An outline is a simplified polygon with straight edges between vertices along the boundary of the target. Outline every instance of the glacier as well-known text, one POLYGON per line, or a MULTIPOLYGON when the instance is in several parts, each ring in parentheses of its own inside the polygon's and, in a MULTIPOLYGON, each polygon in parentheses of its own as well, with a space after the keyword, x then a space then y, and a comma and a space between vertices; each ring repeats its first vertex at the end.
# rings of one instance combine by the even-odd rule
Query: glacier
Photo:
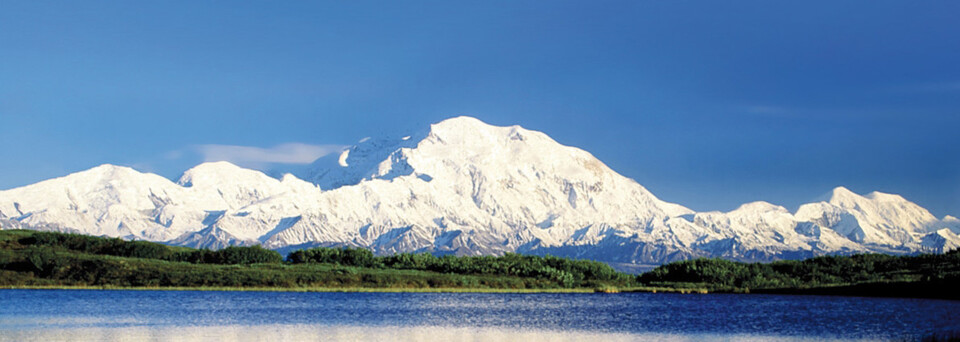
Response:
POLYGON ((752 202, 728 212, 699 212, 661 200, 634 180, 620 175, 585 150, 559 144, 544 133, 515 126, 498 128, 471 117, 456 117, 431 125, 428 129, 396 138, 386 137, 365 139, 339 153, 324 156, 307 167, 274 177, 225 162, 203 163, 185 172, 177 181, 121 166, 107 165, 0 192, 0 228, 49 230, 150 241, 200 248, 221 248, 233 245, 259 245, 284 252, 316 246, 346 246, 368 248, 378 254, 409 252, 464 255, 496 255, 508 252, 590 259, 621 265, 651 265, 699 257, 716 257, 741 261, 765 261, 803 258, 820 255, 873 252, 897 254, 938 253, 960 248, 960 220, 950 216, 938 219, 925 209, 897 195, 874 192, 862 196, 842 187, 794 212, 768 202, 752 202))

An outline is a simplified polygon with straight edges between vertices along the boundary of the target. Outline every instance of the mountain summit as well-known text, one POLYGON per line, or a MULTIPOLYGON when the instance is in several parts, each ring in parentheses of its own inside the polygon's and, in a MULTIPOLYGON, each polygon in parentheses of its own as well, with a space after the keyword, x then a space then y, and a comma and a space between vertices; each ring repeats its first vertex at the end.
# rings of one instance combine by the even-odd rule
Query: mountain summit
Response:
POLYGON ((559 144, 545 134, 515 126, 497 128, 470 117, 456 117, 432 125, 426 130, 402 137, 367 139, 339 153, 320 158, 306 169, 278 179, 224 162, 200 164, 184 173, 177 183, 156 175, 108 165, 0 193, 0 223, 1 227, 67 231, 202 247, 257 244, 285 250, 315 246, 351 246, 369 248, 377 253, 424 252, 475 255, 515 252, 585 258, 615 263, 659 263, 702 256, 754 261, 864 252, 910 253, 921 251, 940 252, 960 246, 960 221, 949 216, 940 221, 924 209, 898 196, 874 192, 863 197, 840 186, 822 201, 803 205, 796 213, 766 202, 747 203, 732 212, 695 212, 680 205, 662 201, 633 180, 621 176, 584 150, 559 144))

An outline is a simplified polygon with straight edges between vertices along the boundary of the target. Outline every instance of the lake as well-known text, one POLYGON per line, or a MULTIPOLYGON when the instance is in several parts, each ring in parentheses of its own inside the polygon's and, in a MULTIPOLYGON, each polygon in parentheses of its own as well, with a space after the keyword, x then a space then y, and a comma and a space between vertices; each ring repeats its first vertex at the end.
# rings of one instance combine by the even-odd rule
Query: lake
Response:
POLYGON ((609 341, 648 340, 676 341, 693 340, 911 340, 937 333, 960 332, 960 301, 916 299, 767 295, 630 293, 610 294, 496 294, 474 293, 323 293, 267 292, 73 290, 0 290, 0 340, 272 340, 411 340, 415 341, 488 340, 514 341, 599 340, 609 341))

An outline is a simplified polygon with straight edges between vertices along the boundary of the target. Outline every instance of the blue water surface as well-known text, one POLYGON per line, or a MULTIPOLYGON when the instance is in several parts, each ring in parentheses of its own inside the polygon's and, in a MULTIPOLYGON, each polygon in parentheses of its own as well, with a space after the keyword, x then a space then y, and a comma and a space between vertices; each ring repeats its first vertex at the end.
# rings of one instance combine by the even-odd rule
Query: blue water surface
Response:
POLYGON ((280 324, 373 327, 468 327, 637 334, 700 335, 724 336, 745 335, 838 339, 911 339, 938 334, 960 332, 960 302, 948 300, 773 295, 626 293, 616 294, 491 294, 469 293, 335 293, 77 290, 0 290, 0 331, 86 328, 232 326, 263 326, 280 324))

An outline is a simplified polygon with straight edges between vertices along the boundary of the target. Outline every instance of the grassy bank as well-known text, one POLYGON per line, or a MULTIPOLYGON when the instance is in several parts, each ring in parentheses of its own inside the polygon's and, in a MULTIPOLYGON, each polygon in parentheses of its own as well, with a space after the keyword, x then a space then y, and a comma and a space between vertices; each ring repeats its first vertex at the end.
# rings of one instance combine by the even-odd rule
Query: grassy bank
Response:
POLYGON ((22 286, 0 286, 0 289, 58 290, 121 290, 144 291, 203 291, 258 292, 352 292, 375 293, 588 293, 603 292, 596 289, 582 288, 552 288, 530 289, 482 288, 393 288, 347 287, 220 287, 216 286, 210 287, 122 287, 106 285, 102 286, 74 285, 53 285, 49 286, 37 285, 24 285, 22 286))
POLYGON ((352 249, 316 249, 303 252, 294 261, 284 261, 276 252, 254 247, 230 248, 218 251, 199 250, 144 242, 136 242, 76 235, 21 230, 17 231, 0 231, 0 287, 52 288, 57 287, 74 288, 217 289, 226 290, 243 289, 309 291, 335 291, 448 292, 452 291, 493 292, 591 291, 596 288, 615 288, 636 286, 635 277, 617 272, 602 263, 557 258, 510 255, 498 257, 439 257, 423 254, 404 254, 387 257, 375 257, 368 251, 352 249))
POLYGON ((521 289, 499 288, 404 288, 338 287, 232 287, 214 286, 192 287, 161 287, 119 286, 105 285, 101 286, 77 285, 4 285, 0 289, 58 290, 113 290, 156 291, 229 291, 252 292, 361 292, 384 293, 530 293, 628 293, 635 292, 658 293, 699 294, 710 293, 706 288, 689 289, 685 288, 653 287, 567 288, 525 288, 521 289))
POLYGON ((781 261, 770 263, 742 263, 716 259, 700 259, 669 263, 637 277, 617 272, 605 264, 591 261, 509 254, 503 256, 439 257, 427 254, 403 254, 375 257, 370 251, 359 249, 318 248, 294 252, 284 258, 276 252, 256 247, 233 247, 215 251, 168 246, 156 243, 24 230, 0 231, 0 288, 255 291, 366 292, 409 292, 580 293, 584 292, 737 293, 800 294, 960 299, 960 250, 944 254, 908 256, 877 255, 827 256, 798 261, 781 261))

